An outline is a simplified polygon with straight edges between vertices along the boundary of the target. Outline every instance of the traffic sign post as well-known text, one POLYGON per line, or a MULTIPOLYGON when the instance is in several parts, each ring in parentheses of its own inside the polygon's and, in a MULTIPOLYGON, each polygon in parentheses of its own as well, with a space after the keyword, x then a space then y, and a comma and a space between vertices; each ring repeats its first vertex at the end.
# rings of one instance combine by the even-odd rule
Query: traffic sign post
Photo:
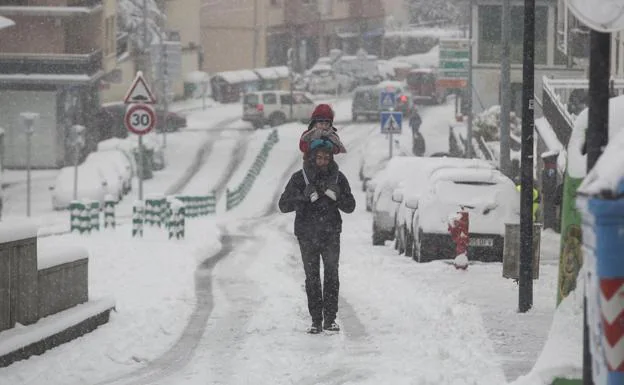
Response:
POLYGON ((439 82, 440 86, 447 88, 467 88, 468 78, 470 68, 470 39, 459 38, 457 39, 440 39, 439 68, 440 75, 439 82))
POLYGON ((396 95, 394 92, 388 91, 381 91, 379 101, 379 105, 381 110, 392 109, 395 107, 396 99, 396 95))
POLYGON ((402 131, 402 112, 389 111, 391 112, 381 112, 381 134, 385 133, 388 134, 389 140, 389 157, 392 158, 393 154, 393 134, 400 134, 402 131))
POLYGON ((156 114, 151 104, 156 103, 156 99, 150 89, 145 80, 141 71, 138 71, 134 80, 127 92, 124 101, 128 106, 124 118, 124 123, 127 129, 138 136, 138 148, 139 152, 138 167, 138 183, 139 187, 138 196, 139 201, 143 199, 143 188, 144 164, 143 160, 144 156, 144 152, 142 136, 150 132, 154 127, 156 123, 156 114))

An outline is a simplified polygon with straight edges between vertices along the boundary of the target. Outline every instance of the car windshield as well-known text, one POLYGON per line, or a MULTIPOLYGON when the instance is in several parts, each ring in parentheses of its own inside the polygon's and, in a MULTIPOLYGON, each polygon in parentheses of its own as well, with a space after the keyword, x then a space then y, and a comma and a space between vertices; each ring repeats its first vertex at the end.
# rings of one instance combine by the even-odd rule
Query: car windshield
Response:
POLYGON ((254 105, 258 104, 259 100, 259 98, 257 94, 246 94, 244 97, 244 104, 250 105, 254 105))

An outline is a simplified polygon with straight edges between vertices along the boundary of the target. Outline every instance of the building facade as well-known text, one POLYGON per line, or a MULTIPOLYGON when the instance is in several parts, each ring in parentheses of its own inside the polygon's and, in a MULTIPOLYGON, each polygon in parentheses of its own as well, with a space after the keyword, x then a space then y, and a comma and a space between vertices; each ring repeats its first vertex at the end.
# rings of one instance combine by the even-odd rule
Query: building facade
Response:
MULTIPOLYGON (((200 12, 201 0, 156 0, 157 5, 164 15, 164 20, 163 30, 167 40, 174 40, 180 42, 182 49, 179 68, 180 75, 171 79, 171 90, 175 98, 184 94, 184 75, 200 69, 203 56, 200 35, 200 12)), ((115 25, 116 38, 112 43, 116 52, 115 65, 115 76, 108 81, 101 81, 102 102, 113 102, 122 100, 135 77, 139 68, 136 51, 132 49, 127 33, 120 31, 119 26, 115 25)), ((148 78, 159 77, 156 74, 147 73, 148 78)), ((158 84, 150 84, 154 89, 158 84)))
MULTIPOLYGON (((473 112, 478 113, 491 106, 500 104, 501 65, 500 60, 502 46, 501 37, 502 0, 474 0, 472 6, 473 54, 472 58, 473 78, 473 112)), ((541 92, 543 76, 558 78, 575 78, 584 77, 585 69, 582 65, 578 65, 558 48, 557 33, 558 8, 556 0, 537 0, 535 16, 535 89, 537 93, 541 92)), ((512 108, 517 114, 521 114, 522 98, 522 77, 524 1, 511 0, 511 40, 510 44, 512 108)))
POLYGON ((201 38, 205 56, 203 69, 208 72, 286 65, 288 61, 288 52, 292 47, 294 66, 299 71, 308 68, 321 56, 327 55, 330 49, 338 48, 353 55, 361 46, 373 54, 380 53, 385 14, 384 7, 381 0, 253 0, 223 1, 203 0, 201 15, 201 38))
POLYGON ((37 112, 39 116, 32 139, 31 164, 37 168, 55 168, 71 163, 73 156, 69 135, 71 125, 80 124, 86 126, 86 145, 83 151, 88 152, 96 147, 99 137, 97 130, 92 124, 100 102, 99 93, 99 82, 115 64, 112 40, 116 38, 109 24, 114 23, 116 0, 0 0, 0 15, 13 20, 16 25, 0 30, 0 126, 5 129, 3 164, 9 168, 24 168, 27 162, 26 151, 27 137, 20 116, 21 111, 37 112))

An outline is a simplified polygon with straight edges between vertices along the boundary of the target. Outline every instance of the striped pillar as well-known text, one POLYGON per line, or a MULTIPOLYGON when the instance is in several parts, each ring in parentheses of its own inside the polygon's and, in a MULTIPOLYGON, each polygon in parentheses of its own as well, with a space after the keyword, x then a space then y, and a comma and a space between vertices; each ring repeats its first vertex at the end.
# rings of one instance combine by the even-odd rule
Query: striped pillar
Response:
POLYGON ((145 207, 143 201, 136 201, 133 207, 132 230, 132 237, 143 237, 143 229, 145 213, 145 207))

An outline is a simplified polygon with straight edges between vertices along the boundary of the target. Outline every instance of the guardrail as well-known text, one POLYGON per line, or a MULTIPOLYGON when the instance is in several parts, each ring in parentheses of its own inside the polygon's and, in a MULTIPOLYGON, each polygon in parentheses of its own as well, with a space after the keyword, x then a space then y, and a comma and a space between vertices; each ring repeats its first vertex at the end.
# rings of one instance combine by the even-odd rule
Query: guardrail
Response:
POLYGON ((229 210, 239 205, 244 199, 250 190, 256 178, 261 171, 272 148, 279 140, 278 135, 275 129, 267 138, 262 148, 241 183, 234 190, 226 189, 226 210, 229 210))

